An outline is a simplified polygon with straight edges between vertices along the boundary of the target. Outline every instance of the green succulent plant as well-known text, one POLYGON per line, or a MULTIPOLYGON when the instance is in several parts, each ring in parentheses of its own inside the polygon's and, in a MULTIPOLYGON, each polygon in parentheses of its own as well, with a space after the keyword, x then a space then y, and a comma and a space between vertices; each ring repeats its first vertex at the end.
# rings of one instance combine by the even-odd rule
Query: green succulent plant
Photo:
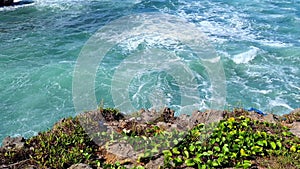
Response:
POLYGON ((291 153, 300 153, 300 143, 299 138, 295 137, 289 132, 287 128, 278 124, 274 124, 263 122, 254 121, 249 118, 242 116, 240 117, 229 117, 228 119, 220 121, 218 124, 212 124, 208 126, 203 124, 198 125, 192 129, 184 140, 183 143, 175 147, 171 150, 164 151, 164 167, 172 168, 181 167, 209 168, 224 167, 248 168, 252 166, 252 162, 256 157, 273 156, 291 153), (201 137, 201 135, 207 136, 209 132, 209 137, 201 137), (274 134, 278 132, 282 134, 274 134), (213 129, 209 128, 213 126, 213 129))

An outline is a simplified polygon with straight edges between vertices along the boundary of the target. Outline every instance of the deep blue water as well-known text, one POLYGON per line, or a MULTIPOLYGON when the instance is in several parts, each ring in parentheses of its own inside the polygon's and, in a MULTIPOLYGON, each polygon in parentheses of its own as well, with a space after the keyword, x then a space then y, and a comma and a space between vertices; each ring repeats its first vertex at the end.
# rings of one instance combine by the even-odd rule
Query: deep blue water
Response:
MULTIPOLYGON (((30 4, 19 6, 0 8, 0 124, 0 141, 7 135, 15 136, 20 135, 29 137, 49 128, 60 118, 76 115, 73 102, 72 87, 73 74, 77 59, 88 39, 104 26, 125 16, 154 12, 166 13, 184 19, 193 24, 203 32, 214 47, 222 62, 226 78, 226 100, 225 109, 237 106, 241 106, 247 108, 254 107, 266 112, 281 114, 289 113, 293 109, 300 106, 300 0, 259 0, 248 1, 242 0, 218 1, 206 0, 202 1, 184 0, 118 0, 37 0, 30 4)), ((180 109, 180 87, 174 78, 164 71, 143 73, 136 70, 137 75, 131 80, 131 84, 128 88, 128 95, 135 110, 144 107, 148 108, 165 105, 180 109)), ((124 43, 114 48, 103 60, 98 69, 95 81, 95 93, 98 104, 103 100, 105 107, 115 107, 111 94, 112 77, 131 49, 143 51, 160 40, 149 38, 147 42, 124 43)), ((197 88, 200 101, 198 105, 200 110, 211 108, 209 102, 211 96, 210 79, 204 68, 200 65, 197 76, 198 84, 197 88)), ((188 60, 189 52, 179 52, 180 58, 188 60)), ((176 45, 167 49, 171 52, 176 45)))

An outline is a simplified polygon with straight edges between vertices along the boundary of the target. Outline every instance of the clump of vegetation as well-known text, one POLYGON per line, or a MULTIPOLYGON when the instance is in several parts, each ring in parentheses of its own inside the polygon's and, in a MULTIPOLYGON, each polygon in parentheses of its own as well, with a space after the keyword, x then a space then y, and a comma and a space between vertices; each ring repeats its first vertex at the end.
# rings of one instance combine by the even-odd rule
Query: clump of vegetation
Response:
MULTIPOLYGON (((29 149, 30 163, 38 166, 41 168, 53 168, 58 169, 67 168, 74 164, 83 163, 88 164, 92 167, 96 168, 101 167, 105 169, 112 168, 117 168, 119 169, 126 168, 117 162, 113 164, 105 163, 105 151, 103 151, 86 132, 81 123, 82 118, 83 117, 79 116, 74 118, 70 117, 61 121, 54 125, 53 129, 45 132, 39 133, 38 135, 31 138, 26 142, 26 146, 29 149)), ((122 114, 116 109, 109 108, 100 110, 104 118, 109 121, 115 119, 119 120, 124 118, 122 114)), ((137 169, 141 169, 141 166, 138 166, 137 169)))
POLYGON ((99 109, 102 116, 105 120, 106 121, 112 121, 116 120, 118 121, 125 118, 123 114, 117 109, 112 108, 108 108, 104 109, 105 108, 101 107, 99 109))
POLYGON ((182 143, 170 150, 164 150, 164 167, 172 168, 179 167, 213 168, 216 167, 229 167, 248 168, 254 164, 254 160, 258 157, 271 157, 275 156, 300 153, 300 142, 299 138, 293 136, 286 127, 271 123, 255 121, 243 116, 237 118, 231 117, 216 124, 212 124, 208 126, 201 124, 192 129, 182 143), (214 130, 210 130, 212 126, 214 130))
POLYGON ((93 164, 98 163, 99 165, 101 159, 97 159, 97 155, 98 147, 85 132, 83 128, 80 125, 78 119, 74 118, 65 119, 57 125, 51 130, 40 134, 28 140, 27 144, 31 146, 32 153, 31 154, 31 159, 35 162, 41 167, 62 168, 67 168, 73 164, 80 163, 93 164))

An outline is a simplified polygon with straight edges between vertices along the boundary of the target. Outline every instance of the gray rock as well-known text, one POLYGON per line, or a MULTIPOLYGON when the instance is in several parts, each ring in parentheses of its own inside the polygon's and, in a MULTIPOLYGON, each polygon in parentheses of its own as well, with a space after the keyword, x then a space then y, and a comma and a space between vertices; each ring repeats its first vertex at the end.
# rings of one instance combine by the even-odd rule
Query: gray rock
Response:
POLYGON ((215 122, 218 122, 224 119, 223 115, 223 111, 215 110, 208 110, 204 112, 201 112, 199 111, 193 112, 191 119, 191 123, 192 121, 194 125, 197 124, 202 123, 207 124, 215 122))
POLYGON ((92 169, 89 165, 81 163, 77 164, 75 164, 69 167, 68 169, 92 169))
POLYGON ((25 140, 23 137, 11 137, 9 136, 5 138, 2 143, 2 147, 6 149, 11 149, 13 148, 20 149, 24 148, 25 140))
POLYGON ((180 131, 180 128, 183 128, 181 127, 177 124, 171 124, 171 127, 167 129, 169 130, 166 130, 170 132, 175 130, 180 131))
POLYGON ((293 127, 290 128, 290 132, 291 132, 296 136, 300 138, 300 122, 293 122, 291 126, 293 127))
POLYGON ((272 114, 268 114, 264 116, 263 117, 264 121, 271 123, 276 123, 275 118, 274 120, 274 115, 272 114))
POLYGON ((191 119, 191 117, 185 114, 181 114, 174 122, 175 125, 176 123, 178 130, 182 131, 186 131, 192 128, 195 125, 190 121, 191 119))
POLYGON ((160 128, 164 130, 170 129, 169 128, 171 124, 170 124, 163 122, 158 122, 156 125, 160 128))
POLYGON ((140 119, 139 122, 145 122, 143 123, 153 122, 158 116, 159 118, 159 113, 158 113, 155 111, 151 111, 142 109, 139 113, 140 113, 140 117, 141 121, 140 119))
POLYGON ((257 113, 253 111, 251 112, 249 112, 247 116, 248 117, 253 120, 262 121, 263 121, 263 115, 257 113))
POLYGON ((150 162, 146 164, 145 168, 150 169, 159 169, 161 165, 162 167, 164 164, 164 160, 163 156, 160 157, 154 160, 148 161, 150 162))
POLYGON ((113 144, 107 146, 109 147, 106 147, 107 152, 115 155, 117 159, 115 160, 120 161, 130 159, 132 161, 136 161, 138 159, 138 155, 143 151, 135 151, 133 147, 129 144, 123 141, 120 141, 120 142, 113 144))

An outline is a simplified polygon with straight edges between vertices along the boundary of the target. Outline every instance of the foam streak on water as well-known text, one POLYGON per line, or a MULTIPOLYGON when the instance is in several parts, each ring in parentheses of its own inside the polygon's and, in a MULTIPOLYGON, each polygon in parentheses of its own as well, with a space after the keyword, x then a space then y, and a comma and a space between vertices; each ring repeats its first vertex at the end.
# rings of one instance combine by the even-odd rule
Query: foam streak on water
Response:
MULTIPOLYGON (((300 1, 296 0, 292 1, 278 0, 274 1, 264 0, 255 0, 251 1, 241 0, 205 0, 201 1, 195 0, 78 0, 35 0, 34 2, 17 6, 0 8, 0 122, 0 140, 9 135, 13 136, 20 135, 28 137, 48 128, 58 119, 75 114, 72 99, 72 77, 77 58, 81 49, 90 36, 103 26, 111 21, 130 14, 159 11, 178 16, 192 22, 208 36, 214 45, 221 59, 225 70, 227 83, 227 106, 241 105, 247 108, 255 107, 264 111, 282 114, 290 112, 294 108, 300 107, 300 20, 300 1)), ((173 105, 176 109, 180 104, 180 94, 172 91, 178 89, 178 83, 164 73, 158 74, 149 72, 147 75, 133 77, 130 89, 130 94, 137 107, 144 99, 148 100, 144 104, 173 105), (164 98, 159 101, 154 98, 164 98), (153 88, 153 93, 148 91, 153 88)), ((160 44, 160 39, 149 38, 142 42, 140 37, 132 37, 127 41, 116 46, 113 59, 109 55, 100 66, 106 69, 99 69, 96 81, 96 96, 99 102, 104 99, 105 106, 112 106, 111 96, 109 96, 110 80, 113 71, 132 49, 143 49, 150 45, 160 44)), ((198 70, 197 79, 200 100, 199 109, 208 108, 212 93, 208 75, 204 67, 198 70)), ((164 47, 171 51, 193 68, 193 54, 187 49, 171 42, 164 47)))

